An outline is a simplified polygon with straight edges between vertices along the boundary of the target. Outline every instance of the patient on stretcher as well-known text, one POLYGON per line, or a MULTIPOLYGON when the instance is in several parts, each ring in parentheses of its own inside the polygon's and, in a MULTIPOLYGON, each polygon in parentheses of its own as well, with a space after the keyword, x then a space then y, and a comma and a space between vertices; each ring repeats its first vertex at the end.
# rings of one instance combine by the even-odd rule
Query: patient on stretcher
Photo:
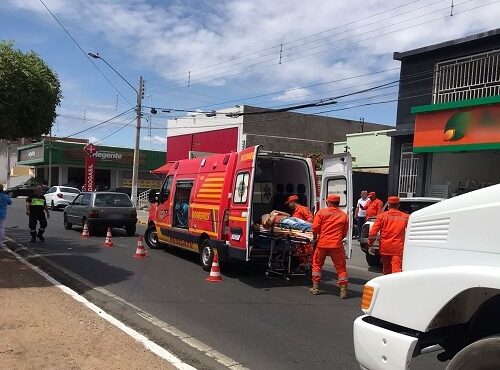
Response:
POLYGON ((284 229, 295 230, 302 232, 312 232, 312 224, 308 222, 298 218, 292 217, 288 214, 284 212, 274 210, 269 214, 265 214, 261 216, 261 225, 266 228, 271 228, 276 227, 284 229))

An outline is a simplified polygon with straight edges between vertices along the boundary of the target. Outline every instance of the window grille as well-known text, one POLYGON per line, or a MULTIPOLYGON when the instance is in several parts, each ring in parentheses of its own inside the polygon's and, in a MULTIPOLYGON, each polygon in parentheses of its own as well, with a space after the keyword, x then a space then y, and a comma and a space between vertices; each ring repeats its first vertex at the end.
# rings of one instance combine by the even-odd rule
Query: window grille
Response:
POLYGON ((491 96, 500 95, 500 49, 492 51, 459 58, 436 63, 434 75, 433 102, 435 104, 470 99, 481 98, 491 96))

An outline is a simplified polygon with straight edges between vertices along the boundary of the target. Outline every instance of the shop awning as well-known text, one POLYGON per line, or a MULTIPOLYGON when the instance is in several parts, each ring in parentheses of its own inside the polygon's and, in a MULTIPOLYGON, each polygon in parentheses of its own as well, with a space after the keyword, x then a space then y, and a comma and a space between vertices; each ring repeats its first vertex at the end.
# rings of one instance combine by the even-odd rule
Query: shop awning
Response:
POLYGON ((167 163, 162 166, 158 168, 151 171, 152 173, 157 174, 167 174, 170 170, 173 165, 173 163, 167 163))

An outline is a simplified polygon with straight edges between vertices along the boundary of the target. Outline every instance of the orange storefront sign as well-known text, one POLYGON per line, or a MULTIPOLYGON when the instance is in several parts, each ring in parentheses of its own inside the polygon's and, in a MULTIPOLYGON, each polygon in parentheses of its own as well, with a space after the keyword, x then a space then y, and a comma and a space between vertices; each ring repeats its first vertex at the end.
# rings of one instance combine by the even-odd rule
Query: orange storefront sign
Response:
POLYGON ((422 113, 417 115, 415 124, 414 141, 414 152, 433 152, 478 150, 500 149, 500 105, 493 106, 485 106, 456 110, 441 111, 430 113, 422 113))

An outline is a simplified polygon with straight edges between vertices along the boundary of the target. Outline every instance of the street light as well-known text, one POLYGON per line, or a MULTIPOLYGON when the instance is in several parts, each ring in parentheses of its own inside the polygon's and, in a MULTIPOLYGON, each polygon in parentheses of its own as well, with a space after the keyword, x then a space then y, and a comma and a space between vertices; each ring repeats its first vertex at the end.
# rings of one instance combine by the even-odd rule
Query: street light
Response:
POLYGON ((143 87, 143 79, 140 75, 139 84, 139 90, 138 90, 114 68, 102 57, 97 53, 90 53, 89 51, 88 55, 93 58, 102 60, 109 67, 124 81, 135 91, 137 95, 136 118, 136 134, 134 151, 133 166, 132 180, 131 199, 133 204, 137 206, 138 173, 139 171, 140 138, 141 122, 141 118, 143 87))

